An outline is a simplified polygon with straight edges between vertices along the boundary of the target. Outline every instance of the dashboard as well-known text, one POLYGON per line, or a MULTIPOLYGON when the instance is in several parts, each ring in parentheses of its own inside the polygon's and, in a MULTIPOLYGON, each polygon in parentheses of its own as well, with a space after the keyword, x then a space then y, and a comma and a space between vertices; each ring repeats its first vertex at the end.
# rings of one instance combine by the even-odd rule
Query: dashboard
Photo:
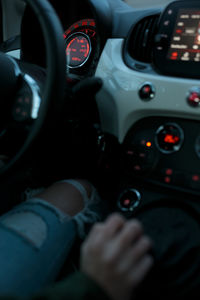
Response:
MULTIPOLYGON (((86 1, 79 2, 81 1, 76 0, 73 4, 65 2, 61 3, 54 1, 50 1, 56 10, 62 23, 63 29, 63 38, 65 43, 66 61, 68 77, 74 78, 78 80, 85 77, 93 75, 100 55, 101 47, 102 49, 101 41, 97 33, 96 24, 93 13, 92 12, 86 1)), ((36 17, 33 13, 31 9, 27 6, 22 20, 21 31, 22 38, 21 49, 22 54, 21 55, 24 60, 30 61, 41 66, 46 66, 45 55, 44 36, 43 36, 38 22, 36 17), (32 20, 32 24, 30 27, 30 18, 32 20)))
POLYGON ((86 18, 88 19, 82 19, 74 23, 64 32, 63 37, 65 41, 67 70, 68 76, 74 74, 79 75, 90 75, 94 74, 94 68, 97 61, 99 57, 100 51, 100 41, 96 29, 96 23, 94 19, 86 18))
MULTIPOLYGON (((199 18, 200 18, 198 1, 177 1, 167 5, 164 9, 152 11, 145 11, 141 17, 138 11, 132 11, 132 24, 126 32, 124 28, 125 39, 115 33, 115 38, 108 39, 98 64, 96 75, 102 78, 104 82, 104 86, 97 96, 97 101, 99 109, 103 131, 115 137, 121 146, 124 159, 123 170, 130 182, 137 180, 145 180, 158 186, 166 187, 173 190, 186 191, 196 194, 200 193, 200 177, 199 168, 200 164, 199 149, 200 134, 199 121, 200 108, 199 69, 199 18)), ((129 17, 125 12, 120 23, 125 22, 125 17, 129 17)))
MULTIPOLYGON (((118 172, 122 172, 127 182, 137 181, 150 183, 158 187, 163 187, 170 191, 178 191, 196 195, 200 195, 200 130, 199 126, 200 104, 199 68, 200 62, 200 8, 197 1, 166 1, 161 5, 155 1, 150 8, 141 1, 141 6, 136 2, 116 0, 107 0, 73 1, 61 3, 51 1, 59 16, 63 26, 63 36, 65 43, 67 70, 67 77, 80 79, 92 76, 100 77, 103 81, 103 86, 96 96, 96 101, 100 118, 101 128, 111 153, 118 153, 120 157, 112 164, 119 165, 118 172), (112 138, 117 142, 112 145, 112 138)), ((27 8, 22 23, 22 58, 40 65, 45 65, 45 51, 40 31, 35 20, 27 8), (29 27, 28 23, 31 18, 34 26, 29 27)))

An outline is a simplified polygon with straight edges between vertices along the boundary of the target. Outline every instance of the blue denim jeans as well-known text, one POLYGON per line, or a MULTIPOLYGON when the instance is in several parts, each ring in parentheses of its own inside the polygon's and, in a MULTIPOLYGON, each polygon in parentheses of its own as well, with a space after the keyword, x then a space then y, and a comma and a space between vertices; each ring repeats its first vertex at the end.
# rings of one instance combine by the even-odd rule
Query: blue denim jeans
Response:
POLYGON ((53 206, 38 198, 33 198, 17 206, 6 214, 0 217, 0 294, 12 294, 20 296, 27 296, 34 293, 47 286, 55 280, 61 268, 71 249, 76 237, 76 226, 73 220, 68 216, 64 214, 53 206))

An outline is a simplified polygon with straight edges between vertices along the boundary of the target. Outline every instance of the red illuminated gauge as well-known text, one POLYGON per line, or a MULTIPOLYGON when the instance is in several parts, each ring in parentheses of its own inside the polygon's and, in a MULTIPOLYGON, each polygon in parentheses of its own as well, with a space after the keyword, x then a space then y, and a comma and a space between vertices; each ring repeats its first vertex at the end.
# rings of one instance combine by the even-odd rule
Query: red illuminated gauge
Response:
POLYGON ((85 64, 89 57, 91 52, 91 44, 90 40, 88 36, 82 32, 76 32, 78 33, 71 34, 66 41, 66 50, 67 62, 67 66, 70 68, 77 68, 82 66, 85 64))
POLYGON ((71 25, 65 32, 63 36, 65 40, 66 49, 67 63, 67 67, 73 69, 79 68, 85 65, 89 58, 97 52, 96 45, 97 45, 96 40, 96 24, 94 19, 82 19, 71 25))
POLYGON ((94 19, 84 19, 79 21, 78 21, 70 26, 65 32, 63 35, 64 39, 66 39, 73 33, 78 32, 82 32, 86 34, 92 40, 96 38, 96 24, 94 19))

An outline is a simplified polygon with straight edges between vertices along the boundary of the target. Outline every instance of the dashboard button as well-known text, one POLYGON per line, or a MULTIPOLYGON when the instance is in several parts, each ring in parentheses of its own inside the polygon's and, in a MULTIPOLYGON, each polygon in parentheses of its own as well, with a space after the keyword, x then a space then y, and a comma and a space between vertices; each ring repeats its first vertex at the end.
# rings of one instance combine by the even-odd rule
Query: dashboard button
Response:
POLYGON ((189 92, 187 99, 188 104, 191 106, 196 107, 200 106, 200 87, 193 87, 189 92))
POLYGON ((118 205, 119 209, 123 212, 132 212, 140 203, 141 199, 141 195, 139 191, 131 188, 132 189, 127 189, 122 192, 119 197, 118 201, 118 205))
POLYGON ((142 100, 147 100, 145 101, 152 100, 155 96, 155 89, 152 85, 151 83, 144 83, 140 89, 139 91, 139 95, 142 100))
POLYGON ((179 151, 183 143, 184 138, 184 134, 183 131, 177 124, 173 123, 167 123, 164 125, 160 126, 156 132, 156 139, 155 141, 158 148, 162 153, 169 154, 174 152, 179 151))

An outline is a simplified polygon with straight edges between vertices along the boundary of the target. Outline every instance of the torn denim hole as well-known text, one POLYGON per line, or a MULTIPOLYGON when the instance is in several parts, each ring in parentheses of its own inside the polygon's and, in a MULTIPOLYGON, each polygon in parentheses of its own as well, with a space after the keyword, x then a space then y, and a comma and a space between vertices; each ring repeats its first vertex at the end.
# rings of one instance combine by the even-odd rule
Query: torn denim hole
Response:
POLYGON ((47 237, 47 229, 48 231, 47 225, 43 219, 42 218, 42 217, 33 212, 27 211, 24 211, 20 212, 16 212, 12 214, 6 216, 1 222, 4 226, 13 231, 24 238, 27 242, 31 244, 37 248, 40 248, 46 239, 47 237))
POLYGON ((29 199, 25 202, 23 203, 28 204, 37 204, 45 208, 46 209, 50 210, 51 212, 55 214, 58 219, 60 223, 65 223, 72 219, 72 217, 66 214, 58 208, 52 204, 46 201, 41 198, 34 197, 34 198, 29 199))

